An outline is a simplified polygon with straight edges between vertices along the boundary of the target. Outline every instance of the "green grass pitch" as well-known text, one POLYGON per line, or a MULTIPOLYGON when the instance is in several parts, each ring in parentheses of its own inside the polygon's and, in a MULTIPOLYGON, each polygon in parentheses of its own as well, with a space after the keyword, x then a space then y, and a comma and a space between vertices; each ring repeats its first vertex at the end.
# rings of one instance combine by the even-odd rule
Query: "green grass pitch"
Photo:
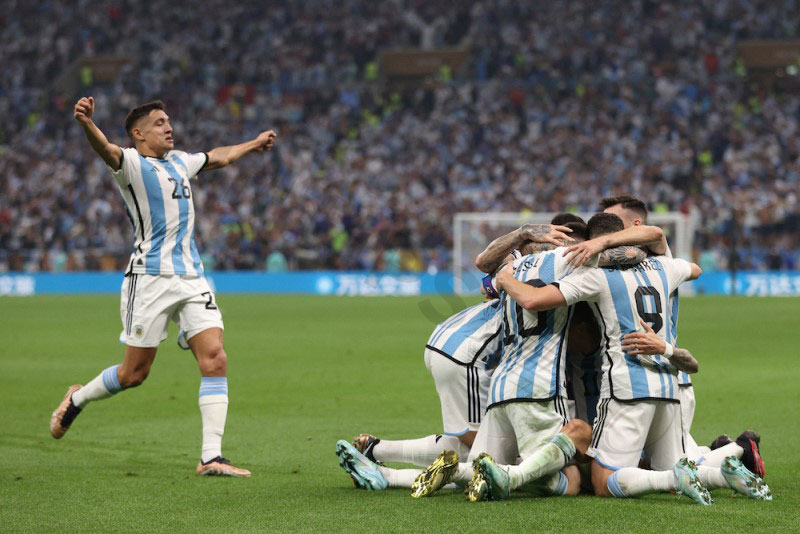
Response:
POLYGON ((0 428, 0 532, 84 531, 97 532, 270 531, 494 531, 578 532, 797 531, 800 526, 800 463, 797 452, 800 441, 800 369, 796 344, 800 299, 683 298, 679 341, 699 358, 702 370, 695 380, 698 406, 692 434, 703 444, 724 432, 734 435, 751 426, 760 431, 773 502, 754 502, 717 489, 713 507, 704 508, 667 494, 620 501, 593 497, 536 499, 521 495, 500 503, 467 503, 460 493, 446 491, 430 499, 412 500, 406 490, 358 491, 336 463, 334 443, 364 431, 394 439, 419 437, 440 431, 440 412, 432 380, 423 365, 423 346, 436 321, 473 302, 455 297, 369 298, 275 297, 220 295, 225 320, 231 402, 223 450, 226 456, 254 472, 251 479, 200 478, 193 475, 200 449, 200 422, 197 398, 199 375, 191 354, 177 349, 174 325, 144 386, 88 406, 62 441, 49 437, 48 418, 69 384, 84 383, 122 357, 117 296, 0 298, 2 353, 0 428))

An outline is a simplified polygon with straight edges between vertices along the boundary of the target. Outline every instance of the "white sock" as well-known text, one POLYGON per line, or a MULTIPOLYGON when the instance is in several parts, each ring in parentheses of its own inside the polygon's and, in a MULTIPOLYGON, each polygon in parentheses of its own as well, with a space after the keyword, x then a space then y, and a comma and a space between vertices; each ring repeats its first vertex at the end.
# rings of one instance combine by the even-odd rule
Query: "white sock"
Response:
POLYGON ((203 463, 221 455, 221 443, 224 430, 228 406, 228 390, 226 377, 202 377, 199 393, 199 403, 202 419, 202 444, 201 459, 203 463))
POLYGON ((411 440, 382 440, 372 448, 372 454, 377 461, 384 462, 403 462, 425 467, 431 464, 442 451, 453 450, 457 452, 460 458, 466 458, 470 449, 455 436, 441 435, 431 435, 423 438, 411 440))
POLYGON ((659 492, 669 492, 675 490, 675 474, 671 471, 652 471, 629 467, 620 469, 616 471, 608 478, 607 486, 612 495, 619 498, 631 497, 644 494, 659 492))
POLYGON ((378 466, 378 469, 386 479, 389 487, 402 488, 411 488, 413 483, 422 470, 414 469, 395 469, 382 466, 378 466))
POLYGON ((464 485, 468 484, 471 480, 474 472, 472 462, 460 462, 457 467, 450 480, 454 483, 458 485, 464 485))
POLYGON ((575 454, 575 448, 571 439, 566 434, 560 433, 548 439, 546 443, 534 451, 531 455, 524 459, 521 464, 513 466, 506 466, 511 479, 511 490, 516 489, 543 476, 560 471, 575 454))
POLYGON ((730 456, 734 456, 740 460, 744 452, 744 449, 734 442, 733 442, 704 454, 697 459, 696 462, 698 466, 702 465, 708 467, 721 467, 723 460, 730 456))
POLYGON ((702 483, 710 490, 721 488, 728 488, 730 487, 724 477, 720 468, 716 467, 711 467, 704 465, 698 465, 697 468, 698 476, 702 483))
POLYGON ((72 401, 75 406, 82 409, 88 402, 107 398, 117 393, 123 389, 120 384, 117 373, 118 364, 106 369, 100 374, 72 395, 72 401))

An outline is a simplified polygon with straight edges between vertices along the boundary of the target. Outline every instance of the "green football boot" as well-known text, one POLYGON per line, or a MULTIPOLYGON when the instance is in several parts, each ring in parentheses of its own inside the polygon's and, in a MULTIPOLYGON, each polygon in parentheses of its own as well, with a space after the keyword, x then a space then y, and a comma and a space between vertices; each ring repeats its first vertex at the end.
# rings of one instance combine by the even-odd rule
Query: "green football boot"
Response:
POLYGON ((687 495, 700 505, 709 505, 713 502, 709 491, 702 483, 698 475, 695 463, 684 458, 681 458, 672 469, 676 479, 676 490, 678 494, 687 495))
POLYGON ((721 468, 722 473, 725 479, 734 491, 734 496, 738 493, 753 499, 771 501, 772 499, 771 492, 768 486, 762 479, 746 468, 742 462, 734 456, 728 456, 723 462, 721 468))
POLYGON ((478 461, 478 468, 487 485, 488 495, 489 500, 503 500, 509 497, 511 489, 511 480, 507 471, 496 464, 490 455, 486 454, 478 461))

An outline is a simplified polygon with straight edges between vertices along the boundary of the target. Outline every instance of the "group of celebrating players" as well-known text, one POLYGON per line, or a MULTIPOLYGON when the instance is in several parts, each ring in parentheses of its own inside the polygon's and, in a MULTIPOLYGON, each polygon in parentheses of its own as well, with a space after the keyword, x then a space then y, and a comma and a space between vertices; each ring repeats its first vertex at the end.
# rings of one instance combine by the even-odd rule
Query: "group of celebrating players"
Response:
POLYGON ((445 487, 461 487, 469 501, 504 500, 516 489, 542 496, 577 495, 583 491, 600 496, 622 498, 657 492, 677 492, 705 506, 713 503, 709 489, 726 488, 754 499, 772 500, 759 447, 761 438, 753 431, 744 431, 735 441, 723 434, 708 447, 699 446, 689 433, 696 405, 690 374, 698 372, 699 364, 688 350, 676 347, 680 285, 701 275, 699 265, 672 257, 662 229, 646 225, 647 209, 643 201, 627 195, 602 199, 600 212, 586 222, 573 214, 558 214, 549 225, 526 225, 491 242, 476 260, 476 266, 487 275, 481 285, 487 301, 464 310, 439 323, 426 344, 424 361, 434 380, 442 406, 443 433, 412 440, 388 440, 362 433, 350 443, 342 439, 335 446, 339 463, 360 489, 381 490, 390 487, 409 487, 413 498, 429 496, 445 487), (391 469, 384 462, 415 464, 423 469, 391 469))
MULTIPOLYGON (((733 441, 723 434, 709 447, 699 447, 689 433, 696 403, 689 375, 699 368, 690 352, 676 346, 680 283, 700 277, 699 266, 671 256, 662 229, 646 225, 647 209, 641 200, 626 196, 603 199, 600 212, 587 222, 571 214, 559 214, 550 225, 526 225, 491 242, 475 261, 486 275, 481 286, 488 299, 439 323, 426 344, 425 362, 434 379, 442 407, 443 433, 412 440, 381 440, 368 434, 336 443, 339 462, 358 487, 375 490, 397 487, 411 488, 413 497, 426 497, 449 485, 462 486, 471 501, 506 499, 517 488, 541 495, 575 495, 585 490, 601 496, 628 497, 654 492, 679 492, 706 506, 712 502, 709 489, 728 488, 755 499, 771 500, 756 432, 746 431, 733 441), (409 462, 425 469, 390 469, 381 462, 409 462)), ((96 154, 108 165, 127 207, 136 238, 122 287, 120 312, 125 350, 122 363, 109 367, 87 383, 71 385, 50 419, 50 434, 60 440, 85 406, 141 384, 146 379, 170 320, 180 322, 182 344, 194 353, 201 375, 198 401, 204 438, 196 474, 245 477, 251 474, 222 457, 221 447, 228 407, 227 358, 224 348, 222 318, 204 274, 194 238, 194 210, 190 183, 201 172, 225 167, 254 152, 270 151, 277 135, 270 130, 247 142, 195 154, 175 150, 170 119, 162 102, 153 102, 131 109, 124 126, 135 147, 124 149, 110 142, 93 121, 94 99, 86 96, 75 103, 74 114, 96 154)))

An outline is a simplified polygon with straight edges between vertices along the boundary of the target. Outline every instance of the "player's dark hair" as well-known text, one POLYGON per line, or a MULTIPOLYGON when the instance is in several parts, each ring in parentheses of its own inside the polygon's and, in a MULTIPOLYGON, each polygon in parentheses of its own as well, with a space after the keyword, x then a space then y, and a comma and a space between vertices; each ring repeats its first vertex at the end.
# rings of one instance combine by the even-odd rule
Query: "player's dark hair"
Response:
POLYGON ((643 222, 646 222, 648 211, 645 203, 641 200, 635 197, 628 195, 621 195, 617 196, 603 198, 600 202, 600 211, 603 211, 608 208, 613 206, 620 205, 624 208, 631 210, 639 214, 643 222))
POLYGON ((589 220, 588 225, 589 235, 590 239, 600 236, 619 231, 624 229, 624 224, 621 218, 614 214, 608 213, 597 213, 589 220))
POLYGON ((131 131, 139 119, 148 115, 154 110, 159 110, 166 111, 165 105, 160 99, 155 101, 152 101, 132 109, 128 114, 125 121, 125 129, 129 136, 132 137, 131 131))
POLYGON ((551 223, 553 225, 567 225, 567 223, 574 222, 578 223, 585 224, 585 221, 580 217, 574 214, 570 213, 559 213, 552 218, 551 223))
POLYGON ((579 241, 585 241, 589 239, 589 230, 587 225, 582 221, 572 221, 564 223, 558 223, 571 229, 573 233, 567 234, 571 237, 579 241))

